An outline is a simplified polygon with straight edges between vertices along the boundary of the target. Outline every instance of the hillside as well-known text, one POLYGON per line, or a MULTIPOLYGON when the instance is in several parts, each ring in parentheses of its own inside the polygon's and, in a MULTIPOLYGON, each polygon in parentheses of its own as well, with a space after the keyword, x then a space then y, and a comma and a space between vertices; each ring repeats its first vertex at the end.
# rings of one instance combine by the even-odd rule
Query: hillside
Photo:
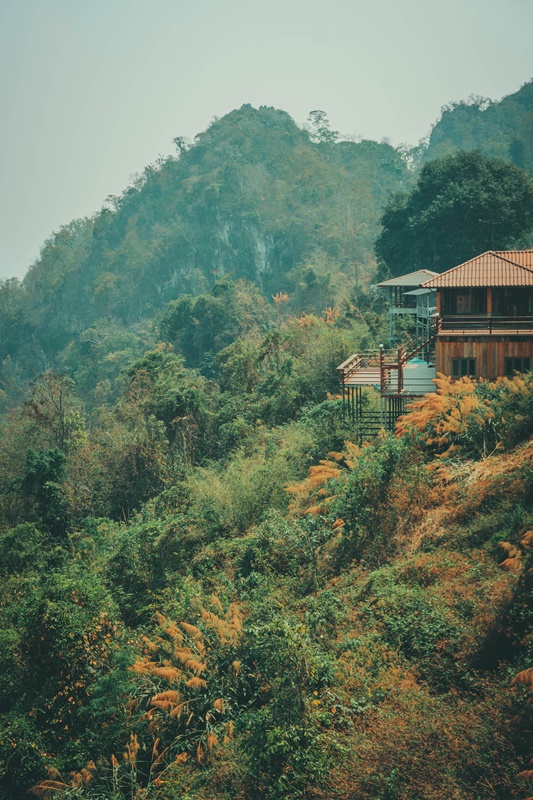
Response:
MULTIPOLYGON (((245 106, 214 123, 191 144, 178 140, 179 155, 155 165, 93 218, 73 222, 51 237, 22 284, 7 280, 0 291, 0 800, 32 795, 50 800, 463 800, 524 800, 531 795, 533 656, 533 373, 494 382, 438 379, 438 392, 416 403, 395 429, 358 448, 360 429, 343 411, 335 367, 351 353, 375 349, 387 338, 388 319, 378 294, 367 290, 375 269, 374 246, 386 205, 378 253, 388 267, 425 257, 438 229, 458 246, 460 224, 477 232, 479 183, 457 175, 491 175, 490 201, 525 213, 520 232, 530 233, 533 187, 525 171, 478 153, 449 154, 416 170, 388 143, 338 141, 319 111, 310 130, 301 130, 283 111, 245 106)), ((365 389, 362 407, 377 411, 380 398, 365 389)), ((482 247, 467 235, 466 247, 482 247)))
POLYGON ((212 419, 217 390, 161 347, 136 364, 124 397, 89 423, 67 381, 51 374, 43 376, 30 401, 3 427, 0 450, 1 565, 0 798, 16 800, 31 786, 34 796, 55 798, 183 800, 296 800, 300 798, 419 800, 522 800, 526 797, 531 723, 533 501, 532 377, 477 384, 465 379, 420 403, 397 432, 359 449, 342 423, 337 399, 325 399, 290 422, 285 407, 308 368, 344 334, 335 324, 311 320, 283 328, 285 347, 254 362, 251 338, 221 354, 227 375, 220 400, 231 413, 226 422, 212 419), (230 381, 240 358, 257 365, 248 388, 230 381), (204 453, 218 450, 219 460, 200 463, 204 453))

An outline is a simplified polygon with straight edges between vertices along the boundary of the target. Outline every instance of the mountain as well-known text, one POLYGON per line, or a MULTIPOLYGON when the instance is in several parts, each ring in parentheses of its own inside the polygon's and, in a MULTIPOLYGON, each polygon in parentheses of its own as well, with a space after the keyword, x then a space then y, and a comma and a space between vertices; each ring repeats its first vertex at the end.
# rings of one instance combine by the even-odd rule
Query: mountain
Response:
POLYGON ((22 282, 12 279, 0 284, 0 390, 6 391, 51 365, 70 364, 69 353, 83 351, 90 341, 108 339, 110 325, 114 336, 133 339, 118 346, 136 357, 152 343, 142 331, 168 303, 186 295, 204 295, 222 277, 252 282, 269 302, 272 296, 289 294, 293 311, 320 313, 363 288, 375 273, 374 245, 381 230, 381 217, 391 198, 410 191, 423 164, 454 151, 480 149, 485 155, 502 157, 533 172, 533 81, 497 103, 478 99, 448 105, 427 141, 416 149, 412 160, 386 142, 339 140, 322 112, 312 112, 308 128, 299 128, 286 112, 270 107, 245 105, 215 121, 191 143, 176 137, 177 154, 151 165, 119 196, 110 198, 103 209, 91 217, 70 222, 50 236, 22 282))
POLYGON ((485 155, 506 159, 533 174, 533 80, 529 80, 517 91, 496 102, 477 97, 464 101, 449 104, 442 109, 441 116, 432 129, 427 144, 420 149, 419 156, 422 163, 458 150, 470 151, 480 149, 485 155))
POLYGON ((374 244, 382 209, 389 195, 407 185, 410 176, 401 154, 388 144, 368 141, 333 143, 298 127, 287 113, 273 108, 244 106, 216 121, 188 147, 179 140, 180 153, 147 168, 135 182, 93 217, 72 222, 50 237, 22 283, 6 281, 0 296, 0 357, 52 360, 76 337, 100 319, 113 319, 128 325, 154 316, 156 310, 184 293, 197 294, 205 291, 223 274, 256 282, 266 296, 296 287, 309 260, 346 275, 351 282, 372 269, 374 244))

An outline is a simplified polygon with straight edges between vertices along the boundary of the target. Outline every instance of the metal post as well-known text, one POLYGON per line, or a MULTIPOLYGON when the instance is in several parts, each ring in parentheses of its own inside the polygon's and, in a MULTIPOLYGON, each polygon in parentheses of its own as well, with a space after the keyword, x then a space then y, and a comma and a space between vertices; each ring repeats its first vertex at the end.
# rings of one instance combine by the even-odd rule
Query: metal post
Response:
POLYGON ((402 390, 402 363, 401 358, 402 350, 400 346, 398 349, 398 368, 397 366, 398 372, 398 395, 402 390))

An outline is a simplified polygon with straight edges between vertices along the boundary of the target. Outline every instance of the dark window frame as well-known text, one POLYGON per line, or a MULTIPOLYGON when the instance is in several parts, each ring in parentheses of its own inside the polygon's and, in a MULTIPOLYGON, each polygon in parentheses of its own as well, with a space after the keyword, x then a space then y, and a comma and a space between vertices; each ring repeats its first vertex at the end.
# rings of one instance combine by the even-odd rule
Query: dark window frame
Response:
POLYGON ((470 357, 465 357, 461 358, 451 358, 452 378, 458 379, 464 377, 470 377, 475 378, 477 375, 477 359, 470 357))
POLYGON ((506 377, 511 378, 517 373, 524 373, 531 370, 531 357, 513 357, 509 356, 505 358, 505 367, 504 372, 506 377))
POLYGON ((530 287, 496 287, 492 289, 493 303, 493 315, 510 317, 519 316, 530 316, 533 312, 533 289, 530 287))
POLYGON ((443 316, 474 316, 485 315, 487 312, 487 287, 446 287, 441 290, 441 312, 443 316), (463 307, 461 311, 458 310, 458 304, 463 307))

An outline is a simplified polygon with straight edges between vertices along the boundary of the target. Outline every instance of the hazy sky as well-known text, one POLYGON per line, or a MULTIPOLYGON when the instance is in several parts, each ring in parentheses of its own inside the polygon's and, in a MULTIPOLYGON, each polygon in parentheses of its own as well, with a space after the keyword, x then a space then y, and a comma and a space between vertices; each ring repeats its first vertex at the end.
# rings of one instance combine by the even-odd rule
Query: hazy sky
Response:
POLYGON ((0 277, 21 276, 37 256, 45 239, 62 224, 97 211, 109 194, 118 194, 129 184, 130 176, 160 156, 173 152, 172 138, 178 135, 191 137, 205 129, 214 116, 221 116, 244 103, 284 108, 301 124, 311 109, 325 109, 334 128, 344 133, 414 144, 429 131, 443 104, 475 94, 497 99, 514 91, 533 76, 533 0, 311 0, 36 0, 0 0, 0 99, 3 117, 0 132, 0 277))

